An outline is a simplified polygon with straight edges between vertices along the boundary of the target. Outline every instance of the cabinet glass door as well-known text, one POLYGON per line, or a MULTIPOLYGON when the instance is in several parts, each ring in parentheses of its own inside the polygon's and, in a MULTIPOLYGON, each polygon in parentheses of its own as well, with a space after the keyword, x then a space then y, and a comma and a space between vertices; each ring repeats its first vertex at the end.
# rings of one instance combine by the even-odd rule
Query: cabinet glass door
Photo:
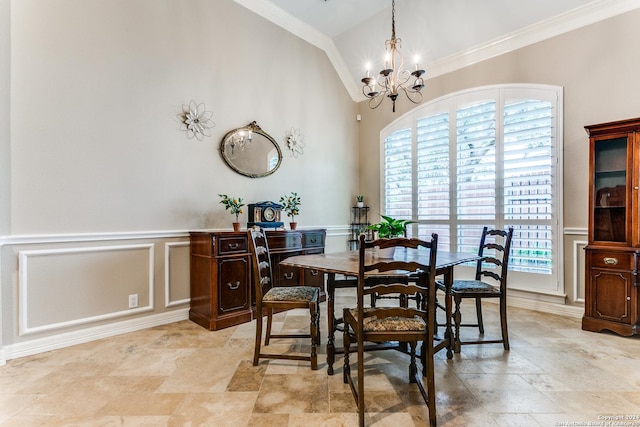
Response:
POLYGON ((594 211, 593 220, 594 240, 599 241, 626 242, 626 214, 627 149, 628 140, 625 136, 620 138, 600 140, 595 141, 594 152, 594 183, 593 200, 594 211))

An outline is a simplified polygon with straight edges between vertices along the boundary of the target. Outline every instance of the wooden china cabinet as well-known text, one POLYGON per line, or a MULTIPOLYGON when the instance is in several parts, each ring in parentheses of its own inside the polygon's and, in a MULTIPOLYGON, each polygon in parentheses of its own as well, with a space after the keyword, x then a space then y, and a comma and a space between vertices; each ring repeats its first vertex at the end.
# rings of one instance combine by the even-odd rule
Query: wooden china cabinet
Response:
MULTIPOLYGON (((251 321, 255 316, 255 299, 252 278, 252 261, 249 244, 250 240, 247 230, 238 232, 190 232, 190 304, 189 319, 210 330, 216 330, 251 321)), ((324 298, 324 274, 318 271, 279 266, 279 262, 290 256, 320 253, 324 253, 326 229, 302 230, 273 230, 266 231, 271 258, 273 279, 275 286, 290 286, 295 284, 319 287, 324 298)))
POLYGON ((640 310, 640 199, 640 118, 586 126, 590 144, 589 219, 588 244, 586 249, 585 313, 582 320, 582 329, 596 332, 607 330, 627 336, 640 334, 639 314, 640 310))

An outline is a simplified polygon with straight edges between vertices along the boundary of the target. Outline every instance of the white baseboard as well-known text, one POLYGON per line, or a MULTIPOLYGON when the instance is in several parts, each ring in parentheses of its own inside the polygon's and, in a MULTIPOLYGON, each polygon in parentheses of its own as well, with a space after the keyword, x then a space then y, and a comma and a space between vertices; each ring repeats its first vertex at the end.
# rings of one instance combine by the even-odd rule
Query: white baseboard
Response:
POLYGON ((552 314, 575 318, 582 318, 584 311, 584 307, 558 304, 518 297, 511 297, 507 296, 508 306, 532 310, 552 314))
POLYGON ((3 350, 4 354, 0 353, 0 366, 7 360, 13 359, 71 346, 109 337, 188 319, 188 315, 189 307, 181 309, 132 319, 55 335, 38 339, 32 339, 23 343, 9 344, 0 349, 3 350))

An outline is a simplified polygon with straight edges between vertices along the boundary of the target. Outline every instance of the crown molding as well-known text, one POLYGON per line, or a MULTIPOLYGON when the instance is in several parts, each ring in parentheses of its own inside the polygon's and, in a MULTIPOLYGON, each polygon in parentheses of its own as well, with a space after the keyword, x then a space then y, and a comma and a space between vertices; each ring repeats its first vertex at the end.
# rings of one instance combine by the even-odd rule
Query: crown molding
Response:
POLYGON ((449 56, 430 64, 427 73, 429 78, 436 77, 477 63, 560 35, 633 10, 640 8, 640 0, 597 0, 582 6, 500 37, 478 45, 462 52, 449 56))
MULTIPOLYGON (((624 13, 640 8, 640 0, 595 0, 585 5, 503 36, 478 45, 459 53, 448 56, 429 65, 427 69, 427 79, 439 76, 521 48, 597 22, 624 13)), ((365 100, 356 78, 350 74, 345 62, 331 38, 323 34, 266 0, 233 0, 239 4, 313 45, 325 51, 346 89, 355 102, 360 102, 365 100)))

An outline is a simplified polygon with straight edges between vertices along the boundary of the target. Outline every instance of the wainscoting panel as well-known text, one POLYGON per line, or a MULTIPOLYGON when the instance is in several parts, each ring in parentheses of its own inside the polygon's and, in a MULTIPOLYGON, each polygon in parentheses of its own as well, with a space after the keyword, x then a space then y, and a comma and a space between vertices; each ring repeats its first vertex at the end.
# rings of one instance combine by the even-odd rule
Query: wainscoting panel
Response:
POLYGON ((18 251, 19 294, 18 299, 19 335, 25 335, 108 319, 126 316, 146 311, 153 311, 153 292, 154 276, 153 272, 154 244, 123 245, 18 251), (137 307, 129 308, 129 295, 137 295, 137 307))
POLYGON ((172 307, 178 305, 190 303, 190 241, 185 242, 169 242, 165 243, 165 307, 172 307))

